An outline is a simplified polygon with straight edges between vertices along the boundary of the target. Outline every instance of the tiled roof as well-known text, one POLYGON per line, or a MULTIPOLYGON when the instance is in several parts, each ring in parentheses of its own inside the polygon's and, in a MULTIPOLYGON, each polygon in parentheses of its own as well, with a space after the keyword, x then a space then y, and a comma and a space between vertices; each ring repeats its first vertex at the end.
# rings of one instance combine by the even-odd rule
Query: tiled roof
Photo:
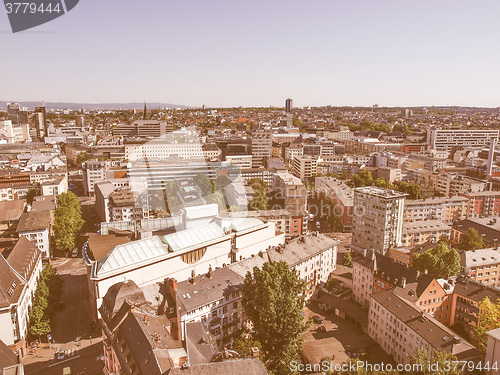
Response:
POLYGON ((41 252, 36 245, 35 245, 24 236, 21 236, 16 244, 7 258, 8 263, 27 281, 30 279, 37 262, 36 260, 40 257, 41 252), (32 258, 36 258, 34 262, 32 262, 32 258))
POLYGON ((4 222, 13 221, 19 220, 19 219, 23 213, 26 202, 25 200, 14 200, 10 201, 0 201, 0 222, 4 222))
POLYGON ((19 233, 33 231, 38 231, 48 229, 50 225, 50 211, 37 211, 35 212, 28 212, 23 214, 20 219, 18 224, 17 231, 19 233))

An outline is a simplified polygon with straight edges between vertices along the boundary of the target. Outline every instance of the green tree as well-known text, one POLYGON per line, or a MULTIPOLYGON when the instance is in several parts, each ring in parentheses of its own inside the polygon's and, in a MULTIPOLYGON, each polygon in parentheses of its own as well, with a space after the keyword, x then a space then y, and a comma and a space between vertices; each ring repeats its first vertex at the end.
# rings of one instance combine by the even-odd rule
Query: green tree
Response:
POLYGON ((475 228, 469 228, 465 233, 461 235, 459 246, 461 249, 466 251, 485 248, 484 242, 481 236, 475 228))
POLYGON ((247 333, 244 332, 234 340, 232 345, 232 349, 241 355, 246 355, 250 354, 250 349, 254 347, 258 348, 260 353, 262 350, 262 346, 260 342, 256 340, 247 333))
POLYGON ((299 355, 303 342, 302 334, 308 329, 310 323, 304 323, 302 313, 305 303, 305 297, 306 285, 305 281, 301 280, 295 270, 291 270, 285 262, 265 263, 262 269, 255 267, 252 273, 248 271, 243 284, 243 295, 242 302, 246 316, 250 319, 256 332, 255 338, 261 343, 265 359, 269 369, 272 373, 281 375, 292 374, 289 363, 299 360, 299 355))
POLYGON ((194 181, 200 189, 202 193, 203 196, 206 196, 210 194, 214 191, 213 184, 209 177, 204 173, 198 173, 193 179, 194 181))
POLYGON ((78 154, 76 159, 76 163, 79 167, 85 160, 86 162, 87 157, 86 153, 87 152, 83 151, 79 153, 78 154))
POLYGON ((56 246, 59 251, 68 252, 74 248, 76 241, 76 236, 81 229, 84 223, 82 216, 80 203, 76 195, 72 191, 58 195, 57 200, 57 207, 54 214, 54 223, 53 228, 56 246))
POLYGON ((269 200, 268 195, 267 185, 265 183, 262 179, 255 178, 249 181, 249 185, 251 186, 254 191, 254 195, 249 203, 249 208, 253 210, 267 210, 267 205, 269 200))
POLYGON ((370 171, 362 170, 352 176, 352 183, 355 188, 359 187, 368 186, 372 186, 373 184, 373 179, 372 175, 370 171))
POLYGON ((421 190, 419 185, 414 183, 412 184, 407 183, 407 182, 402 181, 396 184, 396 190, 405 193, 409 195, 408 198, 411 199, 422 199, 423 197, 421 190))
POLYGON ((413 369, 412 374, 419 375, 460 375, 460 366, 448 365, 458 360, 453 354, 441 351, 436 351, 430 359, 427 350, 423 347, 419 347, 410 358, 410 363, 413 369))
POLYGON ((474 327, 474 342, 476 347, 484 353, 486 352, 487 343, 487 339, 486 332, 495 329, 500 328, 500 300, 494 303, 487 297, 480 302, 479 307, 479 314, 478 325, 474 327))
POLYGON ((429 275, 435 278, 445 278, 456 275, 460 272, 460 257, 456 250, 447 246, 445 242, 439 242, 434 248, 430 249, 423 253, 414 255, 413 264, 414 268, 423 272, 427 270, 429 275))
POLYGON ((378 178, 374 180, 373 185, 379 187, 387 189, 392 189, 395 187, 389 182, 382 178, 378 178))
POLYGON ((342 265, 346 267, 352 268, 353 266, 353 261, 350 250, 349 251, 345 253, 343 258, 342 265))

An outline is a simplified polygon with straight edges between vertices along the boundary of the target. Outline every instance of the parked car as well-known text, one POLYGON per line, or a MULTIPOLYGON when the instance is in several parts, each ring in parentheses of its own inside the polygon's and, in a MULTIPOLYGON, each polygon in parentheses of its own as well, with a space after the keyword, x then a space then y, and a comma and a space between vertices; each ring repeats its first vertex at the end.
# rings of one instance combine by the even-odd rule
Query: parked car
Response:
POLYGON ((317 315, 316 315, 312 317, 313 321, 318 324, 323 324, 324 321, 323 318, 317 315))
POLYGON ((59 352, 58 357, 57 356, 58 360, 60 360, 64 359, 65 355, 65 349, 61 349, 59 352))
POLYGON ((316 330, 318 331, 316 332, 322 333, 326 333, 326 331, 327 331, 325 326, 319 326, 316 330))

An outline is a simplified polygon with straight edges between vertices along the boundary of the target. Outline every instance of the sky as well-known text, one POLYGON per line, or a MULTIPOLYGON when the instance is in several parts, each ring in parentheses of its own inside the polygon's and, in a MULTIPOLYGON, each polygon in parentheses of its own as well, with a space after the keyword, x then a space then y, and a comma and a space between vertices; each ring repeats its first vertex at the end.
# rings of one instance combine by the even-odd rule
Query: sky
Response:
POLYGON ((293 98, 295 106, 372 106, 452 106, 500 107, 499 89, 500 85, 500 1, 424 0, 312 0, 306 1, 284 0, 250 1, 228 0, 81 0, 77 6, 62 17, 33 29, 12 34, 5 10, 0 8, 0 100, 98 103, 111 102, 160 102, 192 106, 223 107, 252 106, 283 106, 287 97, 293 98))

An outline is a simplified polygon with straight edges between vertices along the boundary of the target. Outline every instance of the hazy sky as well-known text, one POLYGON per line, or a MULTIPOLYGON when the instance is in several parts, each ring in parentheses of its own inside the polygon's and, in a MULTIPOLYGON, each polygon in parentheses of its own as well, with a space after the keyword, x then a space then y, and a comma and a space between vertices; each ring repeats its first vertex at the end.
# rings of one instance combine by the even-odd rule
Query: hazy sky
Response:
POLYGON ((500 107, 500 1, 424 0, 263 1, 213 0, 80 0, 79 4, 69 13, 49 23, 28 31, 12 34, 5 10, 0 10, 0 100, 35 100, 85 102, 111 102, 154 101, 197 106, 282 106, 287 97, 293 98, 295 106, 316 105, 366 105, 378 104, 382 106, 452 105, 500 107))

